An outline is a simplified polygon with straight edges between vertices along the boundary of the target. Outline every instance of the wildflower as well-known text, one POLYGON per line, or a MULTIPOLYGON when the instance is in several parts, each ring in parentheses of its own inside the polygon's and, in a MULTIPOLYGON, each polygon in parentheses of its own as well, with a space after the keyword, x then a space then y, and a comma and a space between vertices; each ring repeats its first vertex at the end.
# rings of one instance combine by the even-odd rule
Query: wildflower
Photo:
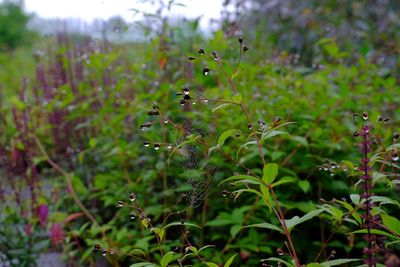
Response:
POLYGON ((53 245, 54 246, 58 244, 62 244, 63 243, 64 235, 62 223, 58 222, 59 223, 54 223, 51 225, 50 232, 50 238, 53 245))
POLYGON ((48 216, 48 206, 45 204, 41 204, 37 209, 40 225, 44 227, 46 224, 48 216))

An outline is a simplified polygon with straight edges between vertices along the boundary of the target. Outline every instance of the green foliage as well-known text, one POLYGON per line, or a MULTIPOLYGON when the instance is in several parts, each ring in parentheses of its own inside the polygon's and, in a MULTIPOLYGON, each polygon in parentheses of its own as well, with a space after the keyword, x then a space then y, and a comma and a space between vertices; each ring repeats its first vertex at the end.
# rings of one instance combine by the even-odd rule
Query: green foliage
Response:
MULTIPOLYGON (((243 42, 226 37, 222 31, 217 31, 208 39, 200 37, 193 22, 193 31, 186 35, 180 27, 171 27, 159 16, 155 20, 166 25, 150 42, 131 44, 112 44, 107 42, 73 41, 61 33, 58 43, 51 43, 49 52, 36 59, 37 74, 44 69, 44 77, 37 75, 21 89, 13 83, 0 77, 2 84, 8 84, 11 95, 1 99, 1 149, 2 166, 11 166, 12 179, 7 179, 7 190, 31 187, 30 181, 39 181, 54 193, 49 194, 38 186, 17 205, 13 194, 6 194, 6 203, 13 203, 19 213, 27 212, 36 226, 38 218, 31 206, 34 197, 52 205, 51 221, 62 223, 66 232, 61 249, 71 264, 88 265, 104 257, 111 266, 258 266, 261 260, 291 266, 301 263, 307 266, 332 266, 359 264, 362 248, 366 246, 363 236, 369 233, 387 237, 386 246, 393 251, 399 250, 398 208, 398 166, 394 153, 399 149, 398 140, 392 138, 400 117, 397 107, 400 99, 397 77, 362 55, 350 66, 340 60, 351 52, 331 39, 321 38, 311 43, 327 56, 321 59, 322 68, 305 65, 287 64, 285 52, 275 57, 256 47, 245 51, 243 42), (359 154, 354 134, 362 123, 369 124, 374 135, 382 144, 369 153, 375 195, 371 196, 372 214, 382 220, 382 228, 365 230, 365 201, 360 183, 359 154), (367 111, 369 118, 353 117, 353 113, 367 111), (196 52, 199 46, 204 47, 204 56, 196 52), (336 259, 328 257, 332 250, 336 250, 336 259), (205 67, 211 70, 207 75, 202 74, 205 67), (188 55, 195 57, 186 63, 188 55)), ((17 256, 31 255, 25 248, 17 256)), ((7 169, 1 168, 0 175, 7 177, 7 169)))
POLYGON ((25 14, 20 6, 11 2, 6 1, 0 5, 0 50, 12 50, 22 45, 32 43, 35 34, 27 28, 27 24, 30 18, 31 17, 25 14))

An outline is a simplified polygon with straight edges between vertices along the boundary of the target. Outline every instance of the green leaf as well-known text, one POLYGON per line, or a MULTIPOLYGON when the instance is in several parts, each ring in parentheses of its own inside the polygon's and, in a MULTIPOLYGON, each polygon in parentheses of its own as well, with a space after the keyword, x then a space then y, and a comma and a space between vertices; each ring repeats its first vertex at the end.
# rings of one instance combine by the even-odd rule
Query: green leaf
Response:
POLYGON ((171 251, 170 251, 164 255, 160 261, 160 263, 161 267, 166 267, 171 261, 175 253, 171 251))
POLYGON ((278 174, 278 165, 275 163, 268 163, 270 164, 266 164, 263 169, 263 176, 262 180, 266 183, 264 184, 270 185, 274 181, 278 174))
POLYGON ((244 228, 250 228, 254 227, 259 228, 264 228, 280 232, 280 233, 284 234, 284 231, 280 228, 272 224, 268 223, 260 223, 258 224, 254 224, 243 227, 244 228))
POLYGON ((233 102, 239 104, 241 104, 243 100, 243 96, 241 94, 237 94, 235 95, 231 98, 232 103, 233 102))
POLYGON ((221 181, 218 186, 219 186, 224 183, 237 180, 238 181, 246 181, 246 183, 259 184, 260 184, 260 180, 257 178, 253 176, 245 175, 235 175, 221 181))
POLYGON ((204 262, 204 264, 205 264, 209 267, 218 267, 220 266, 216 264, 211 262, 204 262))
POLYGON ((361 259, 336 259, 334 260, 328 261, 320 263, 321 266, 326 267, 334 266, 343 265, 347 263, 357 261, 361 261, 361 259))
POLYGON ((298 185, 302 190, 304 193, 307 193, 309 190, 311 186, 308 180, 301 180, 298 183, 298 185))
POLYGON ((385 226, 392 232, 396 234, 398 236, 400 236, 400 221, 396 218, 385 214, 381 214, 382 221, 384 225, 385 226))
MULTIPOLYGON (((386 236, 394 239, 398 239, 400 238, 392 234, 381 230, 375 229, 370 229, 370 232, 371 234, 380 235, 386 236)), ((366 229, 363 229, 355 231, 348 233, 351 234, 367 234, 368 232, 368 230, 366 229)))
POLYGON ((228 260, 224 265, 224 267, 229 267, 230 266, 237 255, 236 253, 235 255, 234 255, 230 258, 228 260))
POLYGON ((276 186, 288 183, 292 183, 296 181, 297 181, 297 179, 293 177, 289 176, 285 176, 280 179, 280 180, 276 182, 271 184, 272 187, 276 187, 276 186))
POLYGON ((316 210, 310 211, 310 212, 300 218, 299 216, 296 216, 288 220, 285 220, 288 230, 291 231, 295 226, 313 218, 317 216, 325 210, 321 209, 318 209, 316 210))
POLYGON ((225 103, 220 105, 219 105, 216 107, 212 109, 212 113, 216 112, 217 111, 230 105, 233 105, 229 103, 225 103))
MULTIPOLYGON (((174 222, 170 223, 163 227, 163 229, 166 229, 170 227, 177 226, 182 226, 182 223, 180 222, 174 222)), ((184 225, 186 227, 193 227, 195 228, 202 229, 202 227, 192 223, 185 222, 184 225)))
POLYGON ((230 137, 235 136, 239 133, 240 133, 240 130, 235 129, 231 129, 226 131, 221 134, 218 140, 218 146, 222 146, 226 140, 227 139, 230 137))
POLYGON ((72 174, 71 176, 71 180, 73 188, 75 192, 81 195, 85 195, 89 194, 89 192, 84 184, 79 177, 76 176, 72 174))
POLYGON ((234 238, 235 238, 235 237, 239 231, 242 229, 242 225, 234 224, 236 225, 231 226, 230 231, 231 237, 234 238))
POLYGON ((129 266, 131 267, 156 267, 158 266, 149 262, 140 262, 142 263, 136 263, 129 266))

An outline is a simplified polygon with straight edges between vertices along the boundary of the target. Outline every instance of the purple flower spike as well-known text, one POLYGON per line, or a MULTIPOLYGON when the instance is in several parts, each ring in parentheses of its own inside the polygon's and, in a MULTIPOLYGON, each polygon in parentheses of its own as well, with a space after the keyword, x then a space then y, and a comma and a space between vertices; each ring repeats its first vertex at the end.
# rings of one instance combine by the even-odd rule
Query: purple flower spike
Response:
POLYGON ((62 223, 55 223, 51 225, 50 232, 50 238, 53 245, 54 246, 58 245, 56 244, 61 244, 63 243, 64 235, 62 223))
POLYGON ((45 204, 40 204, 38 208, 38 214, 40 225, 44 227, 46 226, 46 224, 48 216, 48 206, 45 204))

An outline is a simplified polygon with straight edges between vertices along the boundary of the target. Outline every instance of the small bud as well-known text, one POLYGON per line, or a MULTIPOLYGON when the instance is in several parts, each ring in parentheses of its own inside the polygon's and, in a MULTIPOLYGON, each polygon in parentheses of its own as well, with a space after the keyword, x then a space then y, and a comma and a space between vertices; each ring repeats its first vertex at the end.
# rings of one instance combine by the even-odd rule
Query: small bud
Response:
POLYGON ((393 135, 393 139, 395 140, 399 139, 400 135, 398 132, 395 132, 393 135))
POLYGON ((180 105, 182 106, 187 102, 183 99, 180 100, 180 105))
POLYGON ((243 42, 243 38, 241 37, 239 37, 238 40, 241 45, 243 42))
POLYGON ((154 103, 152 107, 154 110, 159 110, 159 106, 158 105, 154 103))
POLYGON ((388 123, 390 120, 390 118, 385 118, 383 122, 386 123, 388 123))
POLYGON ((364 120, 368 120, 369 116, 368 118, 368 113, 367 112, 363 112, 362 116, 364 120))
POLYGON ((212 55, 214 56, 214 60, 218 60, 218 57, 215 51, 212 51, 212 55))
POLYGON ((210 69, 206 67, 204 68, 203 69, 203 75, 206 76, 209 74, 210 70, 210 69))
POLYGON ((251 130, 252 128, 252 124, 250 123, 249 122, 247 126, 248 128, 249 129, 251 130))
POLYGON ((117 207, 123 207, 124 206, 124 202, 122 201, 118 201, 117 203, 117 207))
POLYGON ((398 161, 399 160, 399 156, 397 152, 394 152, 392 155, 392 161, 398 161))
POLYGON ((378 117, 378 122, 382 122, 383 120, 383 118, 380 114, 378 117))
POLYGON ((359 135, 359 131, 358 133, 357 131, 353 133, 354 138, 355 137, 358 137, 359 135))
POLYGON ((190 93, 190 89, 186 87, 184 88, 182 89, 184 90, 182 90, 184 94, 184 95, 188 95, 190 93))
POLYGON ((155 150, 159 150, 160 148, 160 144, 158 143, 154 143, 153 147, 154 147, 155 150))
POLYGON ((186 100, 190 100, 191 99, 190 95, 184 95, 183 99, 186 101, 186 100))
POLYGON ((134 193, 130 193, 129 196, 129 200, 132 202, 136 200, 136 194, 134 193))
POLYGON ((93 250, 93 252, 98 252, 101 248, 102 247, 98 244, 95 244, 93 250))
POLYGON ((249 50, 249 47, 245 45, 244 47, 243 45, 243 51, 245 52, 249 50))
POLYGON ((145 147, 149 147, 150 146, 150 142, 146 141, 143 143, 145 147))
POLYGON ((204 55, 205 51, 204 53, 204 49, 200 48, 199 50, 198 48, 198 52, 200 55, 204 55))
POLYGON ((147 111, 147 114, 150 116, 154 116, 159 115, 159 111, 157 110, 151 110, 147 111))
POLYGON ((192 61, 196 59, 195 57, 188 57, 188 60, 192 61))

